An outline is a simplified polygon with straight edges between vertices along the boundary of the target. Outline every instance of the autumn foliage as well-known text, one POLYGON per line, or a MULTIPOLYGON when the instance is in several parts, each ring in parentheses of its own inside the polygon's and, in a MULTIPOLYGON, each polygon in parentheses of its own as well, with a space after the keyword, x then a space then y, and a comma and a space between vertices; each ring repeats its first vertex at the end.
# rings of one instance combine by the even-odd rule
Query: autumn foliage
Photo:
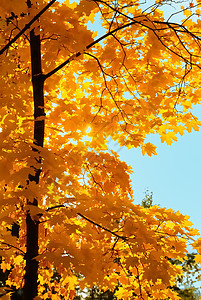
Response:
MULTIPOLYGON (((173 16, 163 17, 163 5, 169 1, 154 1, 145 7, 136 0, 103 1, 99 0, 61 1, 33 0, 1 0, 0 5, 0 155, 0 222, 1 230, 0 241, 1 269, 10 271, 5 288, 0 290, 5 299, 9 299, 15 289, 23 289, 23 299, 29 300, 34 299, 74 299, 76 285, 82 288, 95 285, 104 290, 116 290, 117 299, 180 299, 171 287, 182 270, 179 266, 171 263, 171 259, 182 259, 186 256, 188 242, 193 241, 198 231, 193 229, 188 217, 172 210, 155 206, 147 209, 134 204, 133 193, 130 178, 131 168, 121 161, 116 152, 108 150, 108 141, 112 139, 120 145, 130 148, 141 147, 143 155, 156 155, 156 147, 147 140, 148 134, 159 133, 161 140, 169 145, 186 131, 199 130, 200 123, 192 111, 192 105, 200 103, 200 31, 201 27, 199 1, 188 7, 179 7, 181 23, 172 22, 173 16), (60 280, 51 280, 55 269, 60 276, 60 280)), ((199 239, 195 245, 201 254, 199 239)))

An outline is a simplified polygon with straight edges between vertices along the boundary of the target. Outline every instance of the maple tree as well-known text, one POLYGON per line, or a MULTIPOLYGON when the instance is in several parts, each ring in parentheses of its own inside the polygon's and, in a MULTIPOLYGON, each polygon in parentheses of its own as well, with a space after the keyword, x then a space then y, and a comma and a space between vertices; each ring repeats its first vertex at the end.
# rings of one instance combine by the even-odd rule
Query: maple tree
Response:
MULTIPOLYGON (((156 147, 145 139, 149 134, 158 133, 168 145, 177 140, 177 134, 199 129, 200 123, 191 111, 192 105, 200 103, 199 87, 200 83, 200 19, 199 1, 181 9, 183 20, 180 25, 164 17, 162 7, 170 1, 156 1, 149 7, 143 8, 138 1, 120 0, 116 1, 82 0, 76 2, 37 0, 3 0, 0 4, 0 74, 1 78, 0 97, 0 165, 1 205, 0 220, 1 224, 0 251, 2 258, 1 269, 10 271, 5 288, 0 290, 4 299, 9 299, 13 287, 23 289, 23 299, 73 299, 76 285, 81 287, 97 285, 100 289, 113 291, 120 284, 115 296, 119 299, 179 299, 176 292, 172 290, 176 276, 182 272, 180 266, 171 264, 170 259, 181 259, 185 257, 187 244, 198 232, 193 227, 188 217, 172 210, 155 206, 148 209, 133 204, 133 195, 130 178, 131 168, 122 162, 115 151, 108 151, 108 139, 116 141, 120 146, 141 147, 143 155, 156 154, 156 147), (102 30, 94 31, 92 23, 99 18, 102 30), (59 273, 60 281, 52 280, 54 269, 59 273)), ((200 253, 199 239, 195 245, 200 253)))

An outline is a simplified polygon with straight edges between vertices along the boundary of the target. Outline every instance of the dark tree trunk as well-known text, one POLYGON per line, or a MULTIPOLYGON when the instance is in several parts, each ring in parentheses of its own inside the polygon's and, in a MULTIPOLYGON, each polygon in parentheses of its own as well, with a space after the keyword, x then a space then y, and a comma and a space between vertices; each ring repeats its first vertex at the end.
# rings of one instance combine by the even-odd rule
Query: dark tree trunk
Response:
MULTIPOLYGON (((44 79, 42 74, 41 57, 41 44, 39 35, 35 35, 34 31, 33 29, 30 33, 31 60, 32 72, 33 96, 34 100, 34 144, 38 146, 43 147, 44 137, 44 126, 45 128, 44 119, 37 120, 37 118, 45 116, 44 109, 44 79)), ((38 262, 34 259, 38 254, 38 228, 39 224, 38 221, 32 219, 29 211, 27 211, 26 222, 27 235, 26 248, 26 263, 25 282, 23 290, 23 300, 30 300, 34 299, 37 295, 38 265, 38 262)), ((29 180, 38 184, 39 180, 40 172, 40 167, 34 168, 35 171, 35 175, 29 175, 29 180)), ((38 199, 27 199, 27 204, 31 205, 38 206, 38 199)), ((39 152, 39 150, 33 147, 33 152, 39 152)), ((37 161, 40 165, 41 161, 41 157, 37 161)))

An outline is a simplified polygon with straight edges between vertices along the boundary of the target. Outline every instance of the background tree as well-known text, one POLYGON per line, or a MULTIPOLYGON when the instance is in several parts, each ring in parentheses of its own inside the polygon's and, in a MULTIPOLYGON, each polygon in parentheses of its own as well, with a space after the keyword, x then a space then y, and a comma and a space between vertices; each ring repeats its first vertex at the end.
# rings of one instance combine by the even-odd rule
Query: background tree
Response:
POLYGON ((201 295, 200 292, 200 284, 201 272, 200 263, 196 263, 195 258, 197 253, 187 253, 187 254, 186 258, 182 261, 172 261, 173 264, 177 264, 181 266, 183 271, 183 274, 177 278, 177 284, 174 288, 178 293, 181 298, 181 299, 188 300, 195 300, 199 299, 201 295))
POLYGON ((144 198, 143 199, 141 203, 142 207, 147 208, 151 208, 149 207, 153 206, 153 192, 151 192, 147 189, 146 189, 144 198))
MULTIPOLYGON (((188 300, 198 300, 200 296, 200 288, 199 284, 201 276, 200 272, 201 271, 200 264, 201 263, 196 263, 195 258, 197 254, 198 253, 187 253, 186 257, 181 261, 182 260, 178 260, 170 259, 170 260, 172 264, 176 264, 182 267, 183 274, 180 276, 176 278, 175 286, 171 287, 172 289, 176 291, 181 298, 181 299, 188 300), (197 287, 194 286, 196 285, 197 287)), ((153 193, 146 189, 144 198, 143 199, 141 203, 141 205, 145 208, 149 208, 153 206, 153 193)))
POLYGON ((197 73, 200 68, 200 38, 199 3, 181 9, 185 16, 181 24, 175 24, 170 18, 164 19, 161 7, 170 1, 157 1, 148 7, 141 7, 138 1, 104 1, 82 0, 77 3, 40 0, 8 0, 0 2, 0 65, 1 86, 0 91, 1 102, 0 113, 0 158, 1 210, 0 214, 2 270, 11 270, 5 285, 23 290, 23 299, 72 299, 75 295, 74 286, 97 286, 104 290, 114 290, 119 281, 123 284, 116 293, 117 298, 156 299, 177 299, 176 293, 167 287, 174 285, 174 278, 180 271, 179 267, 170 263, 169 259, 179 259, 185 256, 187 240, 198 233, 192 228, 187 216, 157 206, 146 209, 133 204, 133 196, 129 174, 133 171, 118 156, 114 151, 107 151, 107 141, 111 139, 128 147, 141 147, 143 154, 156 154, 156 146, 144 140, 148 134, 156 132, 160 134, 162 142, 172 143, 178 133, 183 134, 184 130, 199 129, 200 123, 191 111, 191 105, 200 103, 200 78, 197 73), (104 34, 94 31, 91 24, 96 18, 100 19, 104 34), (14 223, 19 225, 19 234, 12 235, 14 223), (52 281, 54 269, 62 279, 52 281))

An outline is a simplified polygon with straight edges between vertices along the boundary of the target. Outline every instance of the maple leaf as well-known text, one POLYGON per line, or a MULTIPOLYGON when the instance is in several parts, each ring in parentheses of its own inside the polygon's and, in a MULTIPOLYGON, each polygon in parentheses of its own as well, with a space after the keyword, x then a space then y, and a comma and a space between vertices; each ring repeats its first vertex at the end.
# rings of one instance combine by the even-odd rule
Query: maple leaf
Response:
POLYGON ((152 156, 152 154, 157 155, 156 150, 156 146, 151 143, 147 142, 149 143, 144 144, 142 148, 142 153, 143 155, 148 154, 150 156, 152 156))

